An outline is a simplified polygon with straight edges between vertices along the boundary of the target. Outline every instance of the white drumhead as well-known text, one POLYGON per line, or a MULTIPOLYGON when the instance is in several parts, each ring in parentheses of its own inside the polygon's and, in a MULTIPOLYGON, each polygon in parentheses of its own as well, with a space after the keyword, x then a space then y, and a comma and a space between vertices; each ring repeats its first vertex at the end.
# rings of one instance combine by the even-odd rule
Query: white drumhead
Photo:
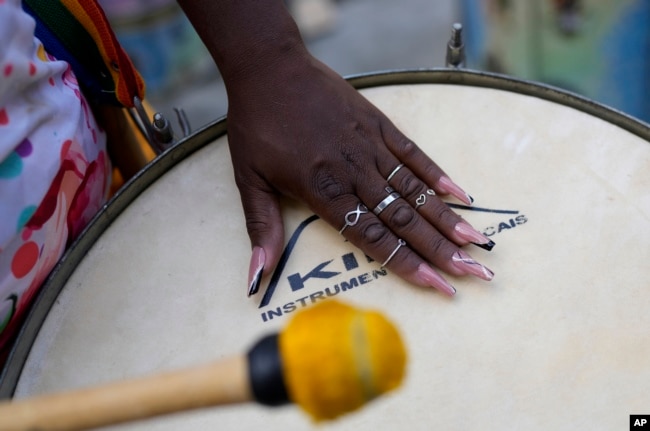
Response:
MULTIPOLYGON (((411 355, 406 382, 398 391, 319 429, 504 430, 628 429, 629 414, 650 413, 650 314, 647 307, 650 302, 650 144, 615 125, 566 106, 502 90, 435 84, 381 86, 362 91, 475 198, 475 206, 492 211, 457 211, 471 223, 491 235, 497 245, 491 253, 471 246, 467 251, 497 273, 491 284, 472 278, 449 278, 459 291, 452 300, 429 289, 415 288, 382 271, 321 220, 306 222, 312 214, 302 206, 288 201, 285 210, 287 241, 304 224, 266 306, 260 306, 271 278, 264 279, 260 294, 250 299, 245 295, 250 247, 224 136, 182 161, 138 197, 101 236, 64 287, 34 344, 16 390, 17 397, 88 385, 201 363, 247 350, 261 335, 280 329, 295 310, 329 293, 346 302, 382 310, 400 327, 411 355), (303 276, 323 262, 333 278, 312 278, 290 285, 289 275, 303 276)), ((273 430, 310 428, 310 420, 296 407, 273 408, 247 404, 173 416, 118 428, 152 430, 256 429, 273 430)))

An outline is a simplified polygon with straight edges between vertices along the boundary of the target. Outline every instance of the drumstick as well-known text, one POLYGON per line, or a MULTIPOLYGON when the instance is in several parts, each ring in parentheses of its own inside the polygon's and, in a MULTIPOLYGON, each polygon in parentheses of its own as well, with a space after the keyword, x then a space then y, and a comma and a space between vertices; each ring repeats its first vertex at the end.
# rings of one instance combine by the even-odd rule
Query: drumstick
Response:
POLYGON ((199 408, 251 401, 271 406, 294 402, 316 421, 332 419, 359 408, 372 399, 399 386, 404 376, 406 359, 405 349, 397 329, 380 313, 370 310, 361 310, 334 300, 326 300, 298 312, 281 332, 261 338, 245 355, 235 356, 200 367, 90 388, 0 403, 0 430, 79 430, 115 424, 199 408))

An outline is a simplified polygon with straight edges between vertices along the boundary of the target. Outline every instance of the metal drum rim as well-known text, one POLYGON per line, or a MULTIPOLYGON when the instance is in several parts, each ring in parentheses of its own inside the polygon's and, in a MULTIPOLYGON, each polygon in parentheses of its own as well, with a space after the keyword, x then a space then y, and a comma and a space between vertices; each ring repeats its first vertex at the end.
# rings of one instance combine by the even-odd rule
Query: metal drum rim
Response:
MULTIPOLYGON (((220 117, 177 143, 151 162, 123 186, 101 209, 58 262, 44 283, 27 315, 0 375, 0 399, 12 397, 32 346, 44 321, 73 271, 106 229, 139 194, 178 163, 199 149, 227 133, 226 117, 220 117)), ((381 71, 350 76, 346 78, 355 88, 360 89, 398 85, 431 84, 444 84, 495 89, 534 97, 576 109, 606 121, 650 142, 650 125, 631 116, 585 97, 553 86, 500 74, 464 69, 434 68, 430 69, 410 69, 381 71)))

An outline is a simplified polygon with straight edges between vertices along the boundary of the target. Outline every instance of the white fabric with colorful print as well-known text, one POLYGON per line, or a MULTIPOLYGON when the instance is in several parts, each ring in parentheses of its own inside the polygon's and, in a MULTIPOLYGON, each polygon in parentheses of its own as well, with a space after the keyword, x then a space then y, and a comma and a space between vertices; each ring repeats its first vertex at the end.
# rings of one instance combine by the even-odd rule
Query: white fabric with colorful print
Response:
POLYGON ((110 165, 106 151, 106 137, 96 124, 89 107, 68 64, 57 60, 46 53, 42 45, 34 36, 35 23, 22 9, 19 0, 0 0, 0 221, 0 340, 0 350, 17 327, 16 320, 32 300, 44 280, 66 248, 106 200, 110 175, 110 165))

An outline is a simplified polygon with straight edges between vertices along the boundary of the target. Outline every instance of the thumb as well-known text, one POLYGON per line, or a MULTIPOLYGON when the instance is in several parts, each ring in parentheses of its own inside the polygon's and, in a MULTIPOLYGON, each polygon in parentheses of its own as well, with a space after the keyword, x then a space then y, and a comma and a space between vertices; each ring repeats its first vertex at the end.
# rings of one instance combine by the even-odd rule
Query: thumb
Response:
POLYGON ((273 272, 280 258, 284 241, 284 229, 280 205, 279 196, 273 192, 256 189, 240 190, 241 198, 245 217, 247 230, 252 246, 252 253, 249 267, 248 282, 248 297, 258 292, 263 273, 273 272))

